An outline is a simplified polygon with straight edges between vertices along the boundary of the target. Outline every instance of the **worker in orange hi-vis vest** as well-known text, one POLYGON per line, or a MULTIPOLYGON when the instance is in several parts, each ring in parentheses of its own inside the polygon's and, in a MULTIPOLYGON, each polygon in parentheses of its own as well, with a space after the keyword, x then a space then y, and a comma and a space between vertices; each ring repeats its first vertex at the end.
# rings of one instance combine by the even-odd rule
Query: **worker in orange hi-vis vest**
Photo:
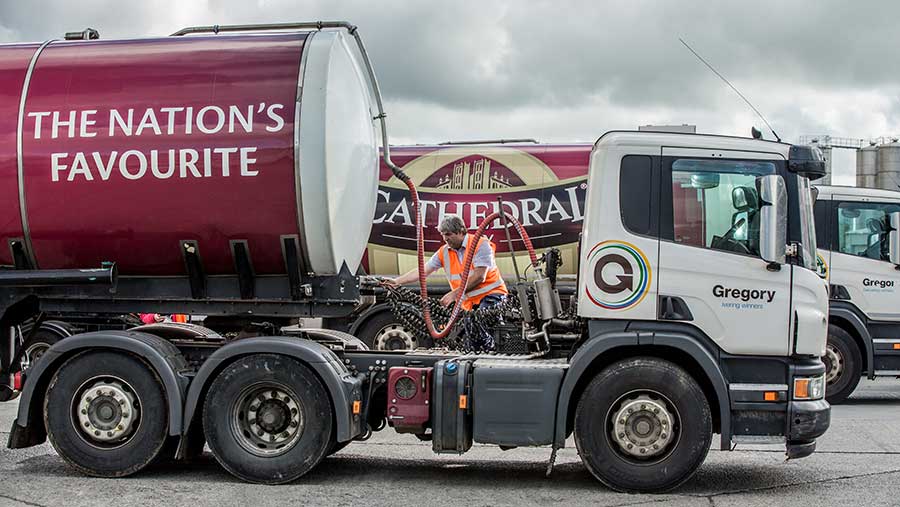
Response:
MULTIPOLYGON (((480 238, 477 245, 472 245, 463 220, 458 215, 446 215, 437 228, 446 242, 429 260, 425 266, 425 272, 428 276, 442 267, 452 290, 441 297, 441 303, 446 306, 452 305, 460 291, 464 290, 462 309, 471 310, 480 307, 492 307, 502 304, 506 299, 508 291, 495 262, 495 245, 485 237, 480 238), (461 288, 464 259, 469 248, 475 248, 472 265, 465 289, 461 288)), ((466 332, 474 347, 478 349, 489 350, 494 348, 493 337, 489 331, 480 326, 474 328, 467 328, 466 332)), ((418 271, 415 269, 386 282, 392 285, 404 285, 418 280, 418 271)))

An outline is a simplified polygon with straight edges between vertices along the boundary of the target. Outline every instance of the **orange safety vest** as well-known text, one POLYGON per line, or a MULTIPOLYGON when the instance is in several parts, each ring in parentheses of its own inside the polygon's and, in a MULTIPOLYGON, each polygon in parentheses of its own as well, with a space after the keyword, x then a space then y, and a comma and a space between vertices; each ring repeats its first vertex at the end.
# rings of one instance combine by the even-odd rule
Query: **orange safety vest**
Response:
MULTIPOLYGON (((484 281, 479 285, 464 295, 462 302, 462 309, 469 311, 485 297, 491 294, 509 294, 499 270, 496 266, 487 269, 484 281)), ((438 252, 438 256, 451 288, 455 290, 461 286, 461 278, 465 254, 461 259, 455 249, 453 252, 445 243, 438 252)), ((481 237, 478 243, 479 248, 488 239, 481 237)), ((492 251, 496 251, 496 246, 489 241, 492 251)), ((468 249, 472 246, 470 241, 464 253, 468 253, 468 249)))

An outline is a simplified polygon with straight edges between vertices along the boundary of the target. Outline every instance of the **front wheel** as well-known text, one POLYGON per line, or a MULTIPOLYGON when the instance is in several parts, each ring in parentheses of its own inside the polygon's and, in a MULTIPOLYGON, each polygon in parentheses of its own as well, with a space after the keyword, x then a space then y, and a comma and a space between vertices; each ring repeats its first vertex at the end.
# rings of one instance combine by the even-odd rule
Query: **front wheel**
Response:
POLYGON ((321 461, 333 445, 333 409, 328 393, 313 371, 292 358, 270 354, 258 354, 244 357, 227 366, 216 378, 210 387, 204 406, 203 427, 207 443, 218 462, 232 474, 248 482, 271 484, 287 483, 305 474, 321 461))
POLYGON ((673 363, 655 358, 645 357, 624 360, 606 367, 588 384, 576 408, 574 433, 577 449, 586 467, 600 481, 614 490, 626 492, 660 492, 673 489, 688 479, 704 461, 711 443, 712 429, 709 404, 701 388, 689 374, 673 363))
POLYGON ((826 400, 831 404, 839 404, 846 400, 858 385, 862 374, 862 359, 860 350, 853 338, 844 330, 833 324, 829 324, 826 348, 826 352, 822 359, 826 367, 826 400))

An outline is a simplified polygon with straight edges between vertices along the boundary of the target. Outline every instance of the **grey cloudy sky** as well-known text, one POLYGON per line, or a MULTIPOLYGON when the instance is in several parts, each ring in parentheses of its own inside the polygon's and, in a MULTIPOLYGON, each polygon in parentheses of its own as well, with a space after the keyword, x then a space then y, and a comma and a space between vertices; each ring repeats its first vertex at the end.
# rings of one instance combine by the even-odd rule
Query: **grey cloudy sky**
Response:
MULTIPOLYGON (((534 137, 544 141, 593 141, 606 130, 649 124, 692 123, 704 132, 747 135, 751 125, 763 126, 749 108, 677 41, 682 36, 756 104, 785 140, 794 141, 802 134, 828 134, 859 139, 900 133, 900 60, 894 55, 900 38, 900 2, 788 1, 459 1, 387 0, 379 1, 197 0, 40 0, 7 2, 0 3, 0 42, 48 39, 89 26, 99 30, 103 39, 168 34, 188 25, 345 19, 358 25, 370 51, 387 103, 394 143, 426 142, 493 137, 534 137)), ((853 153, 835 153, 835 178, 837 183, 853 183, 853 153)))

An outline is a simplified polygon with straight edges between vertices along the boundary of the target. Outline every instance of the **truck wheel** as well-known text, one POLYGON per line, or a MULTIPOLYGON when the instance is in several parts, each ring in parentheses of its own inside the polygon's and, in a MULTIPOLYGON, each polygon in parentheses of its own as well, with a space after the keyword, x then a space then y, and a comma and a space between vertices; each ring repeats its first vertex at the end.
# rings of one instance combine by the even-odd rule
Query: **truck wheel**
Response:
POLYGON ((44 403, 44 418, 49 440, 60 456, 76 469, 88 475, 100 477, 122 477, 138 472, 158 456, 166 440, 167 434, 168 408, 162 385, 155 373, 141 361, 129 355, 112 352, 93 352, 78 355, 64 363, 51 380, 44 403))
POLYGON ((313 371, 297 361, 287 357, 271 354, 259 354, 243 357, 227 367, 215 378, 204 403, 203 426, 207 442, 218 462, 232 474, 245 481, 268 484, 277 484, 290 482, 304 475, 322 460, 333 444, 333 409, 327 392, 313 371))
POLYGON ((576 446, 584 464, 595 477, 612 489, 625 492, 660 492, 672 489, 686 481, 704 461, 711 444, 712 432, 709 404, 701 388, 689 374, 673 363, 659 359, 646 357, 627 359, 606 367, 588 384, 577 405, 574 431, 576 446))
POLYGON ((390 312, 381 312, 370 318, 360 329, 359 338, 368 345, 371 350, 412 350, 419 346, 415 334, 396 321, 394 315, 390 312))
MULTIPOLYGON (((38 329, 32 338, 25 346, 21 361, 21 367, 23 371, 31 366, 53 345, 64 338, 57 333, 46 329, 38 329)), ((27 334, 27 332, 22 333, 27 334)))
POLYGON ((858 385, 862 374, 862 359, 860 350, 855 341, 847 332, 836 325, 829 323, 826 352, 822 359, 826 367, 826 400, 831 404, 839 404, 846 400, 858 385))

